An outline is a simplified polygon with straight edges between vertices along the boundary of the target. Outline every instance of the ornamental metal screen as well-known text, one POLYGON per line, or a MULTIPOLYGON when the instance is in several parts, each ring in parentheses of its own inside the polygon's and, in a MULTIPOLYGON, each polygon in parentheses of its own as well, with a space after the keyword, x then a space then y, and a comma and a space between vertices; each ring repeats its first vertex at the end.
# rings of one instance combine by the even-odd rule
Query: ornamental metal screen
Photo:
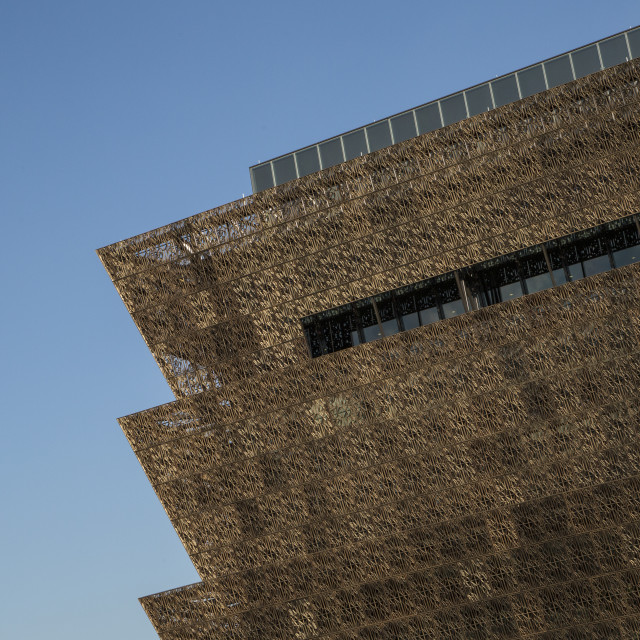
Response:
MULTIPOLYGON (((640 298, 640 268, 632 263, 589 275, 584 264, 604 255, 587 231, 640 212, 640 63, 634 60, 105 248, 98 254, 175 394, 176 401, 119 419, 121 426, 198 571, 203 582, 140 599, 162 640, 219 639, 392 640, 444 638, 637 638, 640 634, 640 298), (454 272, 468 274, 470 296, 474 294, 473 266, 495 260, 495 269, 506 268, 502 257, 544 244, 553 270, 580 263, 582 278, 509 299, 491 292, 514 274, 496 271, 483 293, 493 303, 359 344, 312 358, 302 322, 305 318, 454 272), (579 246, 561 244, 584 230, 579 246), (565 256, 575 248, 575 263, 565 256)), ((616 236, 616 224, 608 227, 607 255, 633 247, 633 227, 616 236)), ((547 265, 532 257, 516 278, 540 277, 547 265)), ((369 326, 392 320, 382 301, 369 326)))

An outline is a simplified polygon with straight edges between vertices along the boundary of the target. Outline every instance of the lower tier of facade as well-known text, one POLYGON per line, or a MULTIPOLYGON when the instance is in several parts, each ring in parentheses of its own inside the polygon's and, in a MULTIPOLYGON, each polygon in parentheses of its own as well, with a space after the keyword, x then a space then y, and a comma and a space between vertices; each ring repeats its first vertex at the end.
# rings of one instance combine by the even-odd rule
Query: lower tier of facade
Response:
POLYGON ((162 640, 220 639, 393 640, 420 638, 638 638, 640 634, 640 392, 640 265, 633 264, 307 361, 298 368, 299 393, 283 399, 281 405, 243 420, 214 424, 207 420, 206 396, 179 403, 171 438, 135 450, 204 582, 141 599, 162 640), (229 444, 229 459, 213 461, 219 450, 222 436, 229 444), (171 453, 171 470, 160 462, 171 453), (237 448, 243 437, 254 447, 237 448))

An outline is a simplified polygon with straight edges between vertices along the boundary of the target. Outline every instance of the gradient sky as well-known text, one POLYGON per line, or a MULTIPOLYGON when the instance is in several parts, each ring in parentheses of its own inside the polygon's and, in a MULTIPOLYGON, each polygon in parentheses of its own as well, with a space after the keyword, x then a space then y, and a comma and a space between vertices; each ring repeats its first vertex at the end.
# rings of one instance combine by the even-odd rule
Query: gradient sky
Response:
POLYGON ((5 237, 0 255, 2 277, 0 495, 0 639, 151 640, 156 637, 136 598, 196 581, 196 573, 117 424, 115 418, 172 400, 171 393, 94 252, 96 248, 241 197, 251 191, 248 166, 640 24, 639 0, 614 2, 562 0, 459 2, 351 0, 243 2, 136 0, 1 0, 0 5, 0 209, 5 237))

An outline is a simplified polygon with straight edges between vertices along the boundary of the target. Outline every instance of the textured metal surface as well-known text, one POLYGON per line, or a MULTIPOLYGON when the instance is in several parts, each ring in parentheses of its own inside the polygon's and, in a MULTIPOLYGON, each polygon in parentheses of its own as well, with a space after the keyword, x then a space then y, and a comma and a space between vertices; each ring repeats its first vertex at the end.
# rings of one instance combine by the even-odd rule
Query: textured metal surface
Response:
POLYGON ((640 424, 636 398, 640 389, 640 268, 631 266, 311 360, 299 318, 339 305, 640 211, 639 104, 640 64, 631 62, 269 191, 100 250, 100 257, 178 398, 175 402, 120 419, 123 429, 204 582, 141 600, 162 639, 219 638, 636 638, 640 632, 640 424))

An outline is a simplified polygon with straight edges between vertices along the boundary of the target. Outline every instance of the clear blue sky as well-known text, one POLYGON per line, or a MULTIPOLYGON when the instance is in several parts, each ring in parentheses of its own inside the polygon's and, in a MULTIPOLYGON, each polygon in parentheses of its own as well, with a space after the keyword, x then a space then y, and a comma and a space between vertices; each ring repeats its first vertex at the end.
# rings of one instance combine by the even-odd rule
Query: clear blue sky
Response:
POLYGON ((136 0, 5 0, 0 3, 0 208, 4 241, 0 256, 2 277, 0 494, 0 638, 15 639, 149 640, 156 637, 136 597, 197 581, 196 573, 117 424, 115 418, 171 400, 171 393, 94 253, 96 248, 241 197, 250 191, 249 166, 640 23, 639 0, 614 2, 561 0, 461 2, 351 0, 243 2, 136 0))

